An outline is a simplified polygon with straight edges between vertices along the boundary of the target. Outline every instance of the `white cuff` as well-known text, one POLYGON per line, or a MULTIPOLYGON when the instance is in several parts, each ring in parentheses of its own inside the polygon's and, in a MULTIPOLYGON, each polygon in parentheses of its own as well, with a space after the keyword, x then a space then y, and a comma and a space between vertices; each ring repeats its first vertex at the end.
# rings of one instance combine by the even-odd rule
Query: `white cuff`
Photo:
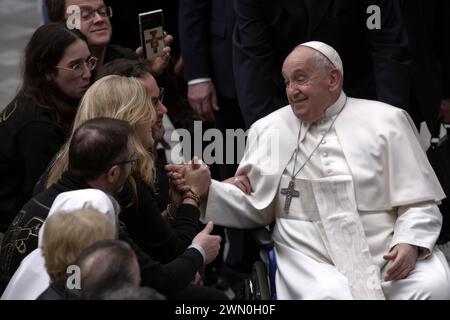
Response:
POLYGON ((198 79, 194 79, 187 82, 188 85, 192 85, 206 82, 212 82, 211 78, 196 78, 198 79))

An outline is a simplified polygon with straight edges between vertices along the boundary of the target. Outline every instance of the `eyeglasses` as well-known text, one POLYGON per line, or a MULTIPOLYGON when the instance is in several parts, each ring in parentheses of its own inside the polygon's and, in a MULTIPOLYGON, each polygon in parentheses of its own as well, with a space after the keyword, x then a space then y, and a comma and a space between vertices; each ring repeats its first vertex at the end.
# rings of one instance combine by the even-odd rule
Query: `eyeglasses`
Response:
POLYGON ((129 163, 131 163, 133 168, 134 167, 138 164, 137 163, 138 159, 136 155, 136 153, 134 153, 132 158, 130 160, 126 160, 115 163, 118 165, 123 165, 129 163))
POLYGON ((165 91, 163 87, 161 87, 159 88, 160 92, 158 98, 159 101, 162 102, 163 102, 164 98, 164 95, 165 91))
POLYGON ((95 13, 102 17, 106 17, 111 18, 113 15, 113 11, 111 7, 102 6, 97 9, 93 9, 89 7, 82 7, 81 10, 81 18, 86 21, 89 20, 93 19, 95 17, 95 13))
POLYGON ((155 108, 156 108, 159 102, 163 103, 164 95, 165 91, 163 87, 160 87, 159 90, 159 95, 157 99, 156 98, 152 98, 152 103, 154 107, 155 108))
POLYGON ((95 56, 91 56, 88 60, 80 62, 78 62, 69 67, 61 66, 57 65, 56 68, 62 69, 65 70, 73 71, 74 75, 77 76, 81 76, 83 73, 83 65, 85 64, 89 71, 92 71, 96 66, 98 60, 95 56))

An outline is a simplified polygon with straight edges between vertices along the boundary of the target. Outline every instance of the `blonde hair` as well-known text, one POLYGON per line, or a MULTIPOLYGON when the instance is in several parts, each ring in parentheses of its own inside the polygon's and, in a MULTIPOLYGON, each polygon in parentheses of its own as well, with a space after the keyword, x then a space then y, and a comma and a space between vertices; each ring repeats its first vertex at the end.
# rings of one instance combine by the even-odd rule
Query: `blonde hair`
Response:
POLYGON ((68 166, 68 152, 70 141, 75 130, 83 123, 88 120, 99 117, 108 117, 127 121, 135 130, 135 134, 133 138, 136 149, 138 160, 135 172, 149 187, 153 188, 154 178, 155 174, 154 163, 152 156, 145 148, 136 134, 137 125, 148 122, 152 124, 155 122, 156 116, 149 92, 142 81, 137 78, 114 75, 110 75, 100 79, 93 84, 87 91, 82 99, 74 121, 73 128, 71 136, 61 149, 53 161, 48 179, 46 185, 48 187, 57 181, 68 166))
POLYGON ((110 240, 116 238, 116 229, 111 219, 104 214, 94 209, 81 209, 68 213, 56 213, 48 218, 45 223, 45 227, 43 235, 42 251, 45 259, 45 266, 52 282, 56 287, 61 289, 65 288, 67 276, 67 267, 73 264, 84 249, 97 241, 104 240, 110 240))

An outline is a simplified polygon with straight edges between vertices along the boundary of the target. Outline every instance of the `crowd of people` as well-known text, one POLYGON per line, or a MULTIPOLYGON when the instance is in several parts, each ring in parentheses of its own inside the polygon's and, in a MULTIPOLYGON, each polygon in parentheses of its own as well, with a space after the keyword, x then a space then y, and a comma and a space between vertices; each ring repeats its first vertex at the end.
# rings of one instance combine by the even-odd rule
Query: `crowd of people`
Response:
POLYGON ((270 2, 258 0, 179 0, 167 8, 170 34, 165 33, 163 54, 149 61, 143 56, 143 50, 127 34, 131 28, 117 25, 136 18, 138 12, 154 9, 154 4, 129 5, 125 11, 112 0, 45 0, 48 22, 36 29, 24 50, 22 85, 13 100, 0 113, 0 289, 1 299, 67 300, 72 299, 224 300, 242 298, 243 284, 259 254, 247 229, 269 228, 277 258, 276 284, 278 299, 450 299, 450 234, 445 194, 420 142, 419 131, 423 122, 434 139, 439 136, 442 123, 450 123, 450 58, 449 25, 444 23, 450 14, 448 1, 336 0, 323 1, 287 0, 270 2), (226 143, 215 152, 234 155, 233 164, 205 163, 199 154, 184 155, 186 163, 175 163, 167 155, 172 143, 165 130, 170 126, 191 130, 194 121, 201 121, 225 135, 228 129, 248 130, 244 158, 236 158, 237 148, 226 143), (379 28, 368 28, 368 6, 379 7, 379 28), (80 8, 79 29, 68 26, 71 5, 80 8))

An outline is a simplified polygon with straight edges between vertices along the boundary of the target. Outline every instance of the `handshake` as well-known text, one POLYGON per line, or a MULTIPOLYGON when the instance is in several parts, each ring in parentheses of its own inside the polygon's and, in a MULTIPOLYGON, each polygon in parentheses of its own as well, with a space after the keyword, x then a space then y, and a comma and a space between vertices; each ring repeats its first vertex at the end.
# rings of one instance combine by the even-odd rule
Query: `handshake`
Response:
MULTIPOLYGON (((207 196, 211 182, 211 174, 209 168, 209 166, 195 156, 188 164, 180 164, 176 165, 172 164, 164 166, 171 183, 171 187, 179 193, 183 194, 191 192, 198 196, 199 201, 207 198, 207 196)), ((246 194, 251 194, 253 191, 249 179, 244 174, 239 176, 235 176, 223 181, 223 183, 232 184, 246 194)))
POLYGON ((177 205, 180 203, 180 198, 191 198, 196 204, 198 206, 201 200, 206 199, 211 181, 211 174, 208 166, 201 160, 195 157, 187 164, 170 164, 165 166, 165 169, 170 181, 172 193, 171 195, 173 203, 177 205))
MULTIPOLYGON (((165 166, 166 173, 170 180, 171 190, 170 194, 171 200, 175 207, 178 207, 181 203, 194 205, 198 207, 202 201, 207 199, 210 183, 211 185, 211 173, 208 165, 195 156, 188 164, 169 164, 165 166)), ((203 250, 202 254, 204 258, 204 264, 211 262, 217 256, 220 246, 221 238, 210 234, 213 228, 213 223, 209 221, 204 230, 197 234, 192 243, 196 248, 201 247, 203 250)), ((231 184, 238 188, 244 193, 249 194, 253 191, 247 176, 235 176, 222 182, 231 184)), ((174 217, 168 219, 174 219, 174 217)))
MULTIPOLYGON (((172 165, 166 165, 165 169, 170 180, 171 186, 171 194, 172 202, 176 205, 180 204, 181 202, 198 206, 201 200, 207 197, 209 186, 211 182, 211 174, 208 166, 195 156, 188 164, 172 165)), ((192 241, 192 245, 200 251, 204 260, 204 264, 208 264, 217 257, 220 247, 221 237, 219 236, 210 234, 213 229, 213 223, 209 222, 202 231, 197 234, 192 241)))

